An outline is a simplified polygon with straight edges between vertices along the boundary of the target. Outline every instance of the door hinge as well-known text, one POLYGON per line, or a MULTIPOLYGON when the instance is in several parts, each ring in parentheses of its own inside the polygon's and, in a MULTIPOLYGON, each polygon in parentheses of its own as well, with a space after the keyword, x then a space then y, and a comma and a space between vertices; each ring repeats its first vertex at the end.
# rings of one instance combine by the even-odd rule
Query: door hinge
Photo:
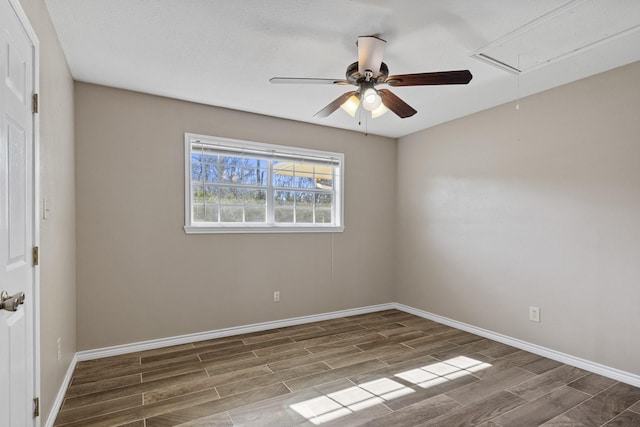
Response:
POLYGON ((38 246, 34 246, 32 250, 33 264, 33 266, 35 266, 39 265, 39 248, 38 246))
POLYGON ((39 416, 40 415, 39 402, 39 398, 37 397, 33 399, 34 404, 34 408, 33 417, 35 418, 39 416))
POLYGON ((35 92, 32 96, 32 112, 34 113, 38 113, 38 109, 39 105, 38 100, 38 94, 36 93, 35 92))

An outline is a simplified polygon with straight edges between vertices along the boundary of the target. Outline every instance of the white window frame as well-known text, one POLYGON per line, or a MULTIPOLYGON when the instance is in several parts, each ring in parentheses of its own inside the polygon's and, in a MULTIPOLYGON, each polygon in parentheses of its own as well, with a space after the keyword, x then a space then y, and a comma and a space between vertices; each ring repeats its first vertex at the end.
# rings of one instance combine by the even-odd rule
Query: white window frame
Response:
MULTIPOLYGON (((295 147, 269 144, 189 133, 184 133, 185 191, 185 222, 184 229, 187 234, 244 233, 321 232, 344 232, 344 154, 340 153, 307 149, 295 147), (276 223, 273 219, 273 186, 271 180, 272 164, 269 160, 269 169, 267 206, 268 216, 273 222, 257 223, 226 223, 198 222, 193 220, 192 163, 192 144, 206 144, 234 154, 255 154, 262 157, 269 156, 286 156, 295 159, 329 159, 338 163, 333 183, 334 192, 332 212, 333 223, 296 224, 286 223, 276 223)), ((293 187, 291 191, 297 190, 293 187)))

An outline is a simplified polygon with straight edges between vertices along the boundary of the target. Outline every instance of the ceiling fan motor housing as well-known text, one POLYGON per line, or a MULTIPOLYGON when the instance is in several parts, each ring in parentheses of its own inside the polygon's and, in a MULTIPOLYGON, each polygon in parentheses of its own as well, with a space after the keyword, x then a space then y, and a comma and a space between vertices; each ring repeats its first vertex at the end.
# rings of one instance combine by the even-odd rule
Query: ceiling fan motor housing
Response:
MULTIPOLYGON (((348 66, 346 73, 346 78, 350 83, 354 85, 359 86, 364 83, 367 83, 367 77, 358 71, 358 63, 357 61, 348 66)), ((374 72, 372 78, 368 81, 373 85, 377 84, 384 83, 390 73, 387 66, 383 61, 377 74, 374 72)))

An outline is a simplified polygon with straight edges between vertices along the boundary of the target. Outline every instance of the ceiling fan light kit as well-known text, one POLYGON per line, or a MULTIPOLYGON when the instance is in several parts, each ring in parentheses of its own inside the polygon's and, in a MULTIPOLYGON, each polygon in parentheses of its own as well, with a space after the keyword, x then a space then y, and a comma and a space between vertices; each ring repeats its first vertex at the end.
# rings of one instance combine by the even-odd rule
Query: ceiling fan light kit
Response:
POLYGON ((399 118, 407 118, 412 116, 418 112, 388 89, 376 89, 375 85, 384 84, 391 86, 411 86, 434 85, 467 84, 473 78, 469 70, 419 73, 399 75, 389 75, 388 66, 382 61, 386 41, 374 36, 360 36, 356 44, 358 48, 358 60, 347 67, 346 79, 306 78, 298 78, 276 77, 270 79, 270 83, 281 84, 299 83, 351 85, 357 86, 357 90, 345 93, 333 101, 317 113, 315 117, 327 117, 339 108, 354 118, 360 106, 374 118, 379 117, 391 109, 399 118))
POLYGON ((340 105, 340 108, 352 117, 355 117, 355 115, 357 111, 360 104, 360 101, 358 97, 358 94, 353 94, 355 95, 350 96, 344 103, 340 105))
POLYGON ((362 105, 365 110, 370 112, 378 108, 382 101, 381 97, 376 90, 372 87, 365 89, 362 98, 362 105))

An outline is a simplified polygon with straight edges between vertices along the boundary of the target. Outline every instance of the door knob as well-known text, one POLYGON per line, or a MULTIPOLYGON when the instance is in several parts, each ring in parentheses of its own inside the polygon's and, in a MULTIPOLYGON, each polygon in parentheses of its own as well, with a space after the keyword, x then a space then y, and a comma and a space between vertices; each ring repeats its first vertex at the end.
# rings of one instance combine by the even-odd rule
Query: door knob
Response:
POLYGON ((2 291, 0 295, 0 310, 4 309, 8 311, 16 311, 20 305, 24 303, 25 297, 24 292, 19 292, 10 297, 6 291, 2 291))

